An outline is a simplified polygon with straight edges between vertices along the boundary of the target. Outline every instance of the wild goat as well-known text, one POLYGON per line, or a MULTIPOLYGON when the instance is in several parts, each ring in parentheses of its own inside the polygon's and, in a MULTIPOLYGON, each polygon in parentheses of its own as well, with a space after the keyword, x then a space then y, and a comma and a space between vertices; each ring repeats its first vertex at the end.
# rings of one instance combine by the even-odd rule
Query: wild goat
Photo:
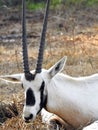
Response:
POLYGON ((86 125, 87 125, 87 123, 98 119, 98 74, 96 74, 86 77, 81 77, 77 78, 69 76, 65 74, 59 73, 63 68, 67 59, 66 55, 65 57, 64 57, 48 70, 44 69, 42 69, 43 53, 44 48, 45 38, 47 23, 49 4, 50 0, 47 0, 46 12, 44 20, 43 28, 40 45, 38 57, 37 65, 36 69, 30 72, 29 68, 28 59, 27 48, 26 39, 25 10, 25 0, 23 0, 23 24, 22 22, 23 28, 23 57, 24 73, 10 75, 2 76, 0 78, 8 80, 11 80, 12 82, 17 81, 21 82, 25 91, 25 102, 23 110, 23 117, 26 122, 28 122, 35 119, 38 113, 44 108, 48 111, 57 115, 74 128, 81 128, 86 125))

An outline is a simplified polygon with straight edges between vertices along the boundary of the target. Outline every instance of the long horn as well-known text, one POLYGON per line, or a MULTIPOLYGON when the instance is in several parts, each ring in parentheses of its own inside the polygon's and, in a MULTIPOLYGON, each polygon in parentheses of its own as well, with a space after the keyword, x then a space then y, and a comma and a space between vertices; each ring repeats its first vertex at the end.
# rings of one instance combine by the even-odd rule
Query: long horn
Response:
POLYGON ((26 79, 29 80, 31 76, 30 69, 29 71, 28 57, 27 43, 26 29, 26 1, 24 0, 22 0, 22 48, 23 54, 22 52, 23 56, 23 68, 26 79))
POLYGON ((49 10, 50 0, 47 0, 46 8, 44 18, 43 27, 41 35, 40 43, 39 50, 37 63, 36 68, 36 73, 40 73, 42 68, 43 56, 44 51, 45 39, 47 27, 47 22, 49 10))

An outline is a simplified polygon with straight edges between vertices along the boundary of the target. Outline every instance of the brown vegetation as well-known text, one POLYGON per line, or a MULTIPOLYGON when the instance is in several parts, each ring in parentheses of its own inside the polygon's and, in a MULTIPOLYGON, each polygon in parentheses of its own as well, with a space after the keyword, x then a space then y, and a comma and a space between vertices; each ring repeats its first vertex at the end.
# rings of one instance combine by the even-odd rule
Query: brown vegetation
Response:
MULTIPOLYGON (((65 72, 73 76, 80 76, 89 75, 97 72, 98 70, 98 12, 98 8, 92 8, 82 9, 72 8, 72 10, 68 9, 59 10, 54 12, 52 11, 50 12, 48 28, 46 40, 44 59, 43 67, 48 68, 56 62, 62 57, 67 54, 68 58, 67 64, 63 72, 65 73, 65 72)), ((4 13, 2 12, 0 17, 0 71, 0 75, 11 74, 15 73, 22 72, 22 60, 21 41, 20 37, 15 38, 16 35, 21 36, 21 17, 20 12, 16 10, 11 12, 11 9, 10 11, 6 13, 6 9, 4 13), (12 14, 20 19, 17 20, 12 17, 9 16, 13 15, 12 14), (12 36, 9 40, 8 35, 12 36), (6 38, 2 37, 1 36, 6 36, 4 37, 6 38)), ((23 92, 20 86, 22 85, 14 85, 10 83, 4 83, 6 82, 0 80, 0 118, 4 119, 5 122, 6 118, 6 113, 12 117, 10 120, 10 118, 4 123, 0 126, 2 130, 34 130, 34 129, 38 130, 42 128, 43 129, 41 130, 48 129, 41 121, 39 115, 38 117, 35 122, 34 122, 30 124, 25 124, 22 119, 22 110, 24 97, 23 96, 23 92), (11 103, 11 105, 8 104, 11 103)), ((28 43, 29 55, 30 69, 34 69, 36 62, 37 55, 38 49, 38 43, 42 25, 43 12, 28 12, 27 17, 27 21, 28 43)))

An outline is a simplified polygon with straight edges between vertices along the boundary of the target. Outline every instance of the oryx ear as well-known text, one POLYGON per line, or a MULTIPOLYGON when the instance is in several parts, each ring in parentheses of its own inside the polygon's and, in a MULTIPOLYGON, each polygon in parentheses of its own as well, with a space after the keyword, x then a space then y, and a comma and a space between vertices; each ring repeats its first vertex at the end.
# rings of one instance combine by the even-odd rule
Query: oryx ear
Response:
POLYGON ((6 82, 17 83, 21 83, 21 79, 23 75, 23 73, 19 73, 21 74, 16 74, 10 75, 0 76, 1 81, 2 80, 5 80, 6 82))
POLYGON ((59 60, 56 64, 49 69, 48 72, 51 78, 57 74, 59 72, 63 70, 65 63, 67 59, 67 56, 64 56, 63 58, 59 60))

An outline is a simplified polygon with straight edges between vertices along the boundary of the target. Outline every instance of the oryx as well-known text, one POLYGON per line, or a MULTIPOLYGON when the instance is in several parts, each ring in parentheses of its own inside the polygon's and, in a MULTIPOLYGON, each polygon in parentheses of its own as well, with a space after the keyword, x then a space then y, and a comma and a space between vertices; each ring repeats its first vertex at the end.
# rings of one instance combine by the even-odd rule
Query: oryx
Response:
POLYGON ((98 119, 98 74, 91 75, 91 76, 75 78, 70 76, 66 74, 58 73, 61 72, 64 66, 67 59, 67 57, 66 56, 61 59, 57 63, 47 70, 46 69, 42 69, 43 53, 44 49, 45 37, 47 25, 47 20, 50 0, 47 0, 47 4, 45 16, 44 21, 39 50, 37 65, 35 70, 31 71, 29 70, 28 57, 27 51, 26 36, 25 14, 25 0, 23 0, 23 24, 22 22, 23 28, 23 55, 23 59, 24 73, 10 75, 2 76, 0 78, 7 79, 5 80, 10 80, 13 82, 17 80, 17 81, 21 82, 25 91, 25 102, 23 110, 23 116, 24 120, 28 122, 35 119, 37 114, 41 111, 42 108, 44 108, 48 111, 53 113, 59 116, 60 117, 71 126, 74 128, 81 128, 86 125, 87 125, 87 123, 98 119))
POLYGON ((94 122, 83 129, 84 130, 98 130, 98 120, 94 122))

